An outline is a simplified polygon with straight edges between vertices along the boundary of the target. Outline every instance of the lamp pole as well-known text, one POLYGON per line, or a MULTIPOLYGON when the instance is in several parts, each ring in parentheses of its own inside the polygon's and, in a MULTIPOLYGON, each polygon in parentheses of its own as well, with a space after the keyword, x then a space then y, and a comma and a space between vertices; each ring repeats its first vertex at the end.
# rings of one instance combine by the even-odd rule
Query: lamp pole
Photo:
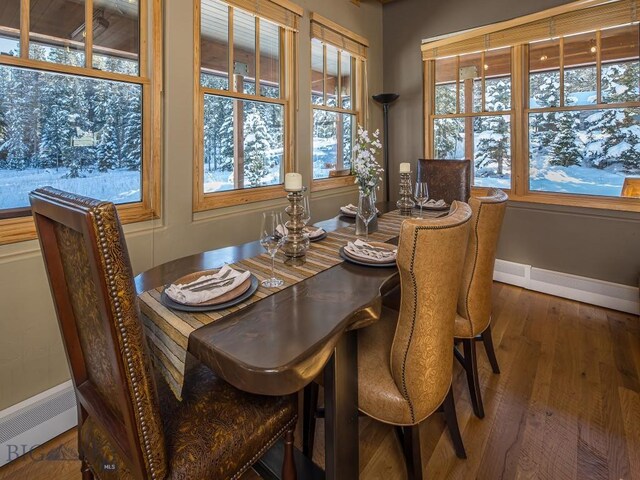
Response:
POLYGON ((372 96, 373 100, 383 105, 384 133, 383 132, 384 152, 384 160, 385 182, 385 201, 389 202, 389 132, 389 124, 388 120, 389 114, 389 106, 399 98, 399 94, 391 93, 383 93, 372 96))

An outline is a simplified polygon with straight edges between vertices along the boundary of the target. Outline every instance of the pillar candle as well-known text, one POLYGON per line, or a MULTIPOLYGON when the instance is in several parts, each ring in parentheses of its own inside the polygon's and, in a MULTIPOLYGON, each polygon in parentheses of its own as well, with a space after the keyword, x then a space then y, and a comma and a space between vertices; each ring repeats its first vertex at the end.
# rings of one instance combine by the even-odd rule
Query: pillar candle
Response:
POLYGON ((285 190, 290 191, 302 191, 302 176, 298 173, 287 173, 285 176, 285 190))
POLYGON ((401 163, 400 166, 400 173, 410 173, 411 171, 411 167, 410 163, 401 163))

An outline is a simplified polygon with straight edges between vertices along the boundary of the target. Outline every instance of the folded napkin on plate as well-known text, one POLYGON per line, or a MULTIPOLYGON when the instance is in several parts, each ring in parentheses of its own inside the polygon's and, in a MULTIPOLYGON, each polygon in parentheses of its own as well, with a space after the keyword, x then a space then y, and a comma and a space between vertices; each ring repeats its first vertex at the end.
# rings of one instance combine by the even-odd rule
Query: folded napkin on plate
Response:
POLYGON ((325 233, 324 229, 322 228, 318 228, 311 226, 309 226, 304 228, 304 233, 309 236, 310 239, 312 239, 320 236, 325 233))
POLYGON ((442 208, 448 206, 446 202, 445 201, 441 199, 436 201, 432 199, 429 200, 429 201, 424 204, 424 206, 431 207, 442 208))
POLYGON ((349 242, 345 248, 348 253, 354 256, 367 260, 371 260, 382 261, 386 260, 391 261, 396 259, 397 249, 390 250, 373 246, 359 239, 354 242, 349 242))
MULTIPOLYGON (((352 204, 348 204, 348 205, 340 207, 340 211, 345 214, 350 215, 357 215, 358 211, 358 207, 357 206, 352 204)), ((376 209, 377 213, 378 212, 380 210, 376 209)))
POLYGON ((204 275, 190 283, 184 284, 173 284, 165 289, 165 293, 174 301, 185 304, 198 304, 206 302, 216 298, 232 290, 240 285, 248 279, 251 275, 249 271, 240 272, 226 265, 216 273, 211 275, 204 275), (194 291, 190 290, 189 287, 195 284, 206 286, 200 282, 207 281, 216 281, 218 280, 222 282, 219 286, 213 286, 209 289, 194 291))
MULTIPOLYGON (((325 232, 324 229, 311 226, 308 226, 303 228, 303 233, 309 236, 309 238, 315 238, 321 235, 325 232)), ((279 225, 275 228, 280 236, 284 236, 288 235, 288 229, 283 225, 279 225)))
POLYGON ((348 205, 340 207, 340 211, 344 213, 349 214, 356 215, 358 211, 358 207, 357 206, 352 204, 348 204, 348 205))
POLYGON ((278 234, 279 235, 283 237, 287 235, 288 235, 288 229, 282 224, 280 224, 276 226, 276 231, 278 234))

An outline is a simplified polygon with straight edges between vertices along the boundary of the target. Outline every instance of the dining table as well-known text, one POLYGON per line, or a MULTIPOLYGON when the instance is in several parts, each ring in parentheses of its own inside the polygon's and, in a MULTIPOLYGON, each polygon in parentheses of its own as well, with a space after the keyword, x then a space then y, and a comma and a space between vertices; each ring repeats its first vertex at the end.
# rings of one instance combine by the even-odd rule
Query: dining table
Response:
MULTIPOLYGON (((397 268, 373 268, 344 261, 195 330, 188 336, 188 355, 211 368, 215 373, 240 390, 263 395, 285 395, 299 392, 319 375, 323 375, 325 407, 325 466, 324 473, 297 454, 298 478, 324 478, 334 480, 357 480, 359 467, 357 331, 380 318, 382 293, 398 284, 397 268)), ((265 252, 259 242, 255 241, 204 252, 173 260, 135 276, 135 284, 138 294, 166 285, 185 275, 253 257, 265 252)), ((315 224, 329 231, 353 226, 355 220, 340 216, 315 224)), ((277 478, 277 448, 262 459, 260 472, 266 472, 268 477, 277 478)), ((390 212, 395 205, 379 204, 380 213, 390 212)))

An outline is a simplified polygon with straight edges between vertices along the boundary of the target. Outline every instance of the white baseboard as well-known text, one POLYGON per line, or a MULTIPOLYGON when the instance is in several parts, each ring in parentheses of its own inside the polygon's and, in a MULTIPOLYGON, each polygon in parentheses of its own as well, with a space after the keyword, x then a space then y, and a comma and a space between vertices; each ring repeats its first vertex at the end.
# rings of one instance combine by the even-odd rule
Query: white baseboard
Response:
POLYGON ((27 455, 36 447, 52 439, 77 425, 76 399, 74 394, 72 382, 68 381, 0 412, 0 467, 23 455, 27 455))
POLYGON ((501 282, 552 295, 633 314, 640 315, 639 288, 558 272, 542 269, 522 264, 500 260, 496 260, 494 275, 494 280, 501 282))

